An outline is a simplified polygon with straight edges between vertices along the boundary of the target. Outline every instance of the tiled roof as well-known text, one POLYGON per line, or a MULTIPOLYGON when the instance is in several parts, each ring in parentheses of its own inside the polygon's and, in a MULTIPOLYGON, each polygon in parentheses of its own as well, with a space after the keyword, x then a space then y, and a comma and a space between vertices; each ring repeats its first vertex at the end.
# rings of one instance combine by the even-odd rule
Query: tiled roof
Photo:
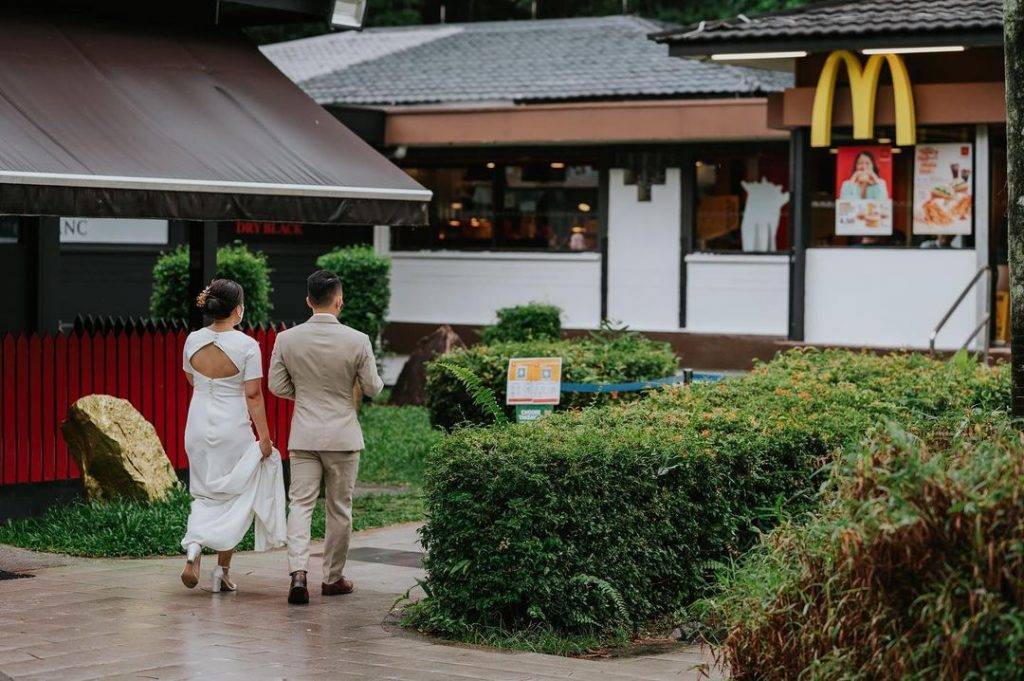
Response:
POLYGON ((660 32, 652 36, 656 41, 680 45, 712 43, 841 37, 885 36, 976 31, 998 31, 1002 29, 1003 0, 833 0, 813 3, 798 9, 755 17, 740 16, 731 20, 703 22, 697 26, 660 32))
POLYGON ((642 98, 676 96, 753 95, 782 90, 792 83, 788 74, 718 64, 691 62, 669 58, 666 48, 647 39, 649 34, 667 26, 628 15, 611 17, 495 22, 370 29, 359 32, 342 32, 262 47, 266 55, 320 104, 413 104, 498 101, 522 102, 564 100, 642 98))

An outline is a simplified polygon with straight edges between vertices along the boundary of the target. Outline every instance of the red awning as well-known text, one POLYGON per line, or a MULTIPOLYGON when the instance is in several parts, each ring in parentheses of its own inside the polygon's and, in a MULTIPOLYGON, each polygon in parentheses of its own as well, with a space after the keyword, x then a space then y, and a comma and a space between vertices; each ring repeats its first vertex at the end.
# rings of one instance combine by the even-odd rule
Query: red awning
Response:
POLYGON ((0 214, 129 217, 200 220, 249 219, 313 223, 425 225, 429 193, 310 99, 244 38, 151 26, 72 23, 20 16, 0 18, 0 214))

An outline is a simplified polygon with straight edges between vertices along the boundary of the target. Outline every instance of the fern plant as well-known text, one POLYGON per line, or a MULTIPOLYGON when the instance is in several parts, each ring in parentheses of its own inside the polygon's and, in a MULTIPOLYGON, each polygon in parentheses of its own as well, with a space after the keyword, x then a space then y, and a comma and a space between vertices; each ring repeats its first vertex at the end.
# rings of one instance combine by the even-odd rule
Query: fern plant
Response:
POLYGON ((629 611, 624 599, 618 590, 609 582, 601 578, 586 574, 577 574, 570 580, 573 584, 581 586, 592 586, 606 601, 610 602, 616 611, 622 624, 626 626, 630 626, 630 620, 629 611))
POLYGON ((509 419, 500 405, 493 390, 485 385, 481 379, 472 371, 464 367, 444 361, 436 363, 452 374, 464 387, 475 405, 485 414, 490 416, 495 425, 502 426, 509 424, 509 419))

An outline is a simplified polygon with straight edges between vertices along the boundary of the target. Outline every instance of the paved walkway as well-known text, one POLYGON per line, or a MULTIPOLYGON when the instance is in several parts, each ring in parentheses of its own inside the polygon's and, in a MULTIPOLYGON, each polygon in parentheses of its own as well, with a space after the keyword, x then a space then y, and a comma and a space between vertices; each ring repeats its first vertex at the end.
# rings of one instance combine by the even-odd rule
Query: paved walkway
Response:
MULTIPOLYGON (((256 680, 261 679, 395 679, 418 681, 461 679, 516 681, 556 679, 599 680, 689 680, 701 677, 693 668, 705 661, 697 648, 681 647, 671 653, 610 660, 584 660, 446 644, 402 630, 384 622, 394 601, 423 575, 414 524, 356 533, 346 574, 357 582, 356 594, 324 599, 313 588, 309 607, 288 606, 285 599, 284 555, 280 552, 238 554, 233 565, 239 593, 213 595, 205 582, 190 592, 178 582, 181 559, 113 560, 69 560, 14 551, 1 553, 3 570, 32 570, 33 578, 0 580, 0 679, 177 679, 196 678, 256 680)), ((311 566, 310 584, 320 582, 319 565, 311 566)), ((205 556, 204 574, 215 561, 205 556)))

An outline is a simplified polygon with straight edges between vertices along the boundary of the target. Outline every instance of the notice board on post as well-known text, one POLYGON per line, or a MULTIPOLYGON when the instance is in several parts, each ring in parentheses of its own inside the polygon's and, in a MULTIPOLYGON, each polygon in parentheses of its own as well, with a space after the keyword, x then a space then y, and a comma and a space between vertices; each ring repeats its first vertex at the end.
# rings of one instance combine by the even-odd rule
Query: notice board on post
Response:
POLYGON ((562 358, 558 357, 550 358, 511 358, 508 365, 506 391, 506 404, 515 406, 517 418, 520 422, 536 420, 553 409, 560 402, 562 358))

